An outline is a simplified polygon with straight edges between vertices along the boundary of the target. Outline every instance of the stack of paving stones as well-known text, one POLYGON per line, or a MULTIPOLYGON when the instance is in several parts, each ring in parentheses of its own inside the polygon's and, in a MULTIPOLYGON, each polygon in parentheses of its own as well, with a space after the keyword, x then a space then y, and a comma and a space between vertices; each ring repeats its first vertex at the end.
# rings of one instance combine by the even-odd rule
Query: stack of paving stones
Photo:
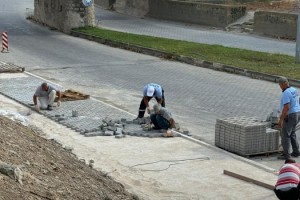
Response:
MULTIPOLYGON (((121 120, 113 120, 112 118, 106 117, 106 118, 102 120, 102 123, 97 130, 93 131, 90 132, 86 131, 81 134, 83 134, 87 137, 100 136, 115 136, 115 138, 122 138, 126 136, 127 135, 141 137, 148 137, 152 138, 161 137, 165 137, 165 131, 163 130, 153 130, 151 125, 150 124, 150 118, 148 117, 130 120, 131 119, 121 118, 121 120)), ((179 136, 181 136, 178 134, 173 134, 174 137, 179 136)))
MULTIPOLYGON (((152 130, 150 126, 150 118, 134 119, 132 115, 124 111, 119 110, 106 104, 100 102, 93 99, 86 99, 88 100, 69 101, 63 102, 59 108, 54 107, 53 111, 41 110, 39 113, 58 123, 88 137, 95 136, 114 136, 117 138, 122 138, 126 135, 145 137, 160 137, 164 136, 165 131, 152 130), (107 116, 103 116, 104 112, 107 116), (112 120, 114 119, 122 119, 120 120, 112 120), (76 113, 75 117, 73 113, 76 113)), ((0 79, 0 93, 32 109, 34 109, 32 97, 36 89, 44 80, 31 76, 26 77, 21 77, 9 79, 0 79)), ((178 125, 178 131, 187 135, 191 135, 187 129, 179 129, 178 125)), ((178 134, 173 134, 173 136, 181 136, 178 134)))
POLYGON ((13 64, 0 62, 0 73, 6 73, 11 72, 9 73, 24 72, 25 70, 25 68, 24 67, 20 67, 13 64))
POLYGON ((279 147, 279 139, 280 131, 272 129, 268 127, 270 125, 266 122, 262 122, 255 118, 251 117, 233 117, 231 118, 221 119, 217 119, 215 127, 215 145, 221 148, 240 155, 246 156, 263 153, 267 153, 274 152, 278 151, 279 147))

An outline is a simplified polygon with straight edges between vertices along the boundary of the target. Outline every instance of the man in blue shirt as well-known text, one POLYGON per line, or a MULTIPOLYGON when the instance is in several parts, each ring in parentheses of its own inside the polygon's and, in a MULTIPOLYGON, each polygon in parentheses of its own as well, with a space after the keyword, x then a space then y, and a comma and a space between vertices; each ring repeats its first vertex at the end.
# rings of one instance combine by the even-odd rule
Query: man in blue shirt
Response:
POLYGON ((282 89, 282 95, 280 103, 280 108, 281 114, 280 119, 278 123, 278 128, 281 128, 281 141, 283 149, 283 155, 282 155, 277 158, 282 159, 287 159, 291 157, 291 156, 296 157, 300 156, 299 147, 298 141, 297 140, 295 130, 296 132, 296 126, 300 120, 300 114, 299 95, 298 91, 293 87, 290 87, 288 81, 286 77, 280 77, 278 81, 281 89, 282 89), (290 143, 292 147, 292 152, 290 155, 289 153, 290 143))
POLYGON ((149 101, 154 97, 158 103, 165 107, 165 103, 164 92, 163 88, 159 85, 155 83, 150 83, 146 85, 143 90, 143 98, 140 104, 138 118, 143 118, 146 110, 147 108, 147 112, 150 113, 149 101))

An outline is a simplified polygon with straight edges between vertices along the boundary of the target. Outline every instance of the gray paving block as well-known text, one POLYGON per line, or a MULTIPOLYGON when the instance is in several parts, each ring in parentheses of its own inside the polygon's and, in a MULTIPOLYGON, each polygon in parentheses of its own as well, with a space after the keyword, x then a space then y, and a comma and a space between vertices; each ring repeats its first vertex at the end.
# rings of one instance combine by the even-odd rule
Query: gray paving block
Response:
MULTIPOLYGON (((229 151, 234 152, 240 155, 251 154, 262 152, 266 152, 274 148, 272 147, 277 145, 276 149, 279 145, 271 143, 270 137, 268 133, 272 133, 273 132, 268 130, 268 124, 260 121, 254 118, 248 117, 242 117, 238 118, 234 117, 236 118, 218 119, 216 120, 215 133, 215 145, 219 147, 223 148, 229 151)), ((274 134, 274 142, 278 138, 278 134, 274 134)))
POLYGON ((122 135, 123 129, 124 128, 121 128, 117 127, 115 133, 115 135, 122 135))
POLYGON ((88 132, 90 133, 85 133, 84 136, 89 137, 99 136, 103 136, 105 134, 102 132, 88 132))
POLYGON ((118 135, 115 135, 115 138, 120 139, 126 137, 122 134, 118 135))

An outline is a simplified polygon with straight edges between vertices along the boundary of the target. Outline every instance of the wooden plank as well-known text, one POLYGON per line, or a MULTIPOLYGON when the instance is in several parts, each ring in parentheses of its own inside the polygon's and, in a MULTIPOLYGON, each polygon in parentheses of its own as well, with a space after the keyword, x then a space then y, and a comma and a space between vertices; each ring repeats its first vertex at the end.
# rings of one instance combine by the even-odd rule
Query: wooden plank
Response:
POLYGON ((240 175, 236 173, 225 170, 224 169, 223 174, 239 179, 247 182, 250 182, 256 185, 263 187, 267 189, 274 190, 274 186, 266 183, 264 183, 260 181, 258 181, 254 179, 241 175, 240 175))

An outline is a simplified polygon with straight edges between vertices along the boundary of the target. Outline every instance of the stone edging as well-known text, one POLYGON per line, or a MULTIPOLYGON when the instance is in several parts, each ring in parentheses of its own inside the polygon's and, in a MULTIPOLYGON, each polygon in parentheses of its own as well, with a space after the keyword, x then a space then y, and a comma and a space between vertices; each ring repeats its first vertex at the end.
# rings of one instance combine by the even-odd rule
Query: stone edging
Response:
MULTIPOLYGON (((191 57, 182 56, 161 51, 149 48, 142 47, 137 45, 128 44, 121 42, 104 39, 98 36, 91 35, 84 33, 72 30, 71 33, 72 36, 78 37, 90 40, 110 46, 128 50, 135 52, 153 56, 157 57, 161 57, 170 60, 178 61, 184 63, 196 66, 230 73, 246 76, 254 79, 258 79, 278 83, 279 76, 262 73, 244 69, 236 67, 208 61, 190 58, 191 57)), ((290 79, 289 77, 289 82, 291 86, 300 87, 300 81, 295 79, 290 79)))

